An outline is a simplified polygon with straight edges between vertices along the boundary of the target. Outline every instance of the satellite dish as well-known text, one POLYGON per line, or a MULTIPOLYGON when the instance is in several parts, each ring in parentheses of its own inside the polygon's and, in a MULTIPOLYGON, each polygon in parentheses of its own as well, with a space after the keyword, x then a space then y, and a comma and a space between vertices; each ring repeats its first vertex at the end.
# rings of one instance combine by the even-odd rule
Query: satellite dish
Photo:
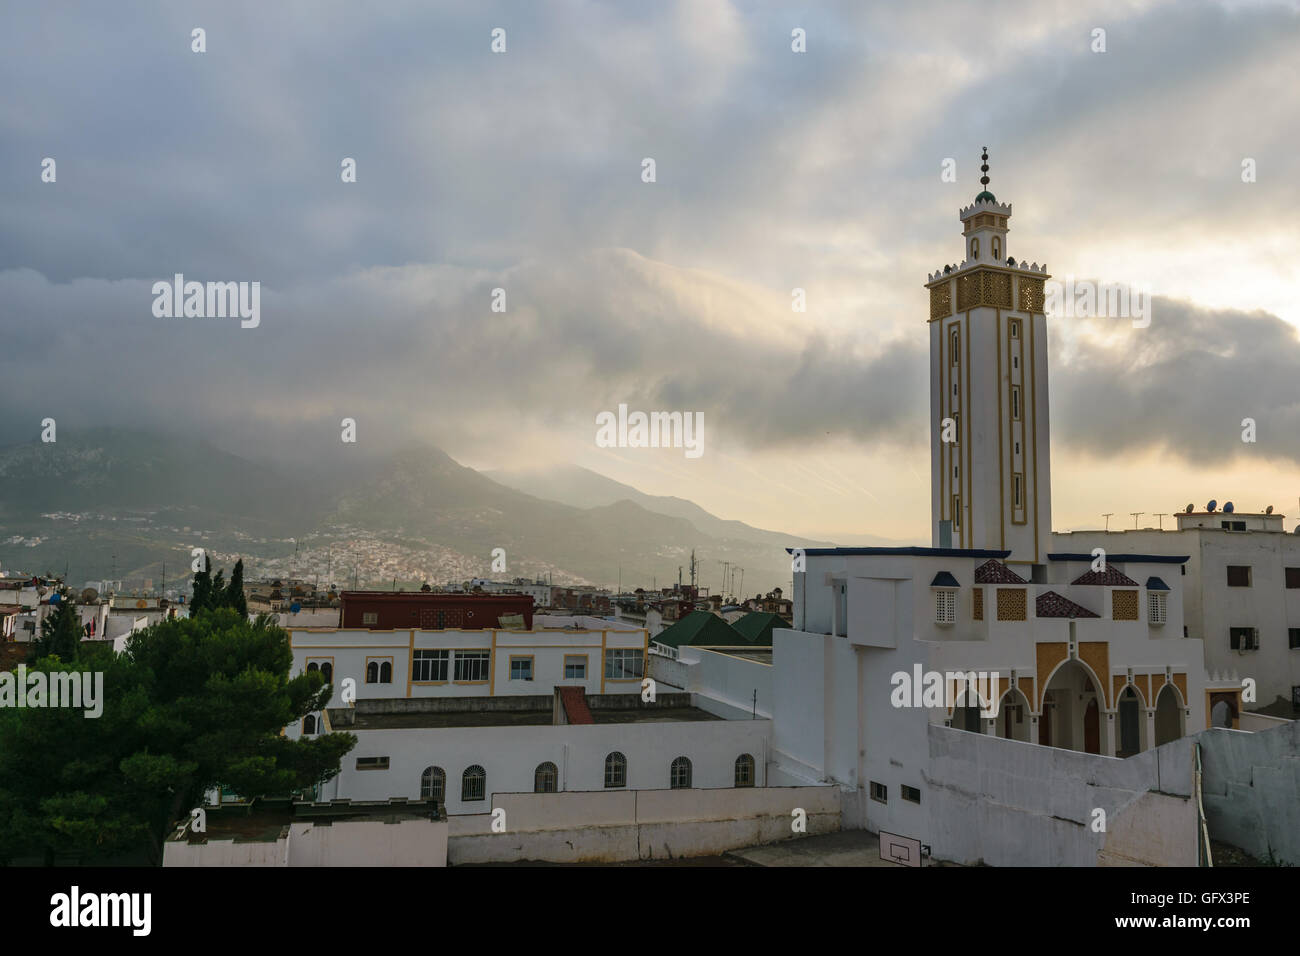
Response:
POLYGON ((1265 514, 1267 514, 1271 515, 1273 511, 1273 507, 1274 506, 1270 505, 1266 507, 1265 514))
POLYGON ((1207 512, 1212 513, 1216 511, 1217 505, 1217 500, 1211 499, 1207 504, 1206 508, 1207 512))
POLYGON ((1234 511, 1234 507, 1233 502, 1229 501, 1224 503, 1223 511, 1226 513, 1231 513, 1234 511))
POLYGON ((1190 514, 1194 511, 1194 503, 1188 503, 1185 510, 1185 513, 1190 514))

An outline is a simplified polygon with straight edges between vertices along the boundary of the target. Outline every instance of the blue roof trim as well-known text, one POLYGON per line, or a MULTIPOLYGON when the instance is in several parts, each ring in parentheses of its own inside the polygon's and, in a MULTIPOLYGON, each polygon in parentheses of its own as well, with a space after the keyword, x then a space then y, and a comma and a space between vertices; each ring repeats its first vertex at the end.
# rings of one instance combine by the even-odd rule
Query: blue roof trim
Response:
POLYGON ((961 586, 953 575, 946 571, 940 571, 931 582, 930 587, 943 587, 956 588, 961 586))
MULTIPOLYGON (((805 556, 913 556, 936 557, 1005 558, 1011 554, 1010 550, 961 549, 917 547, 890 548, 884 547, 844 547, 842 548, 820 548, 804 549, 805 556)), ((793 553, 795 548, 786 548, 787 553, 793 553)))
MULTIPOLYGON (((1105 556, 1106 563, 1150 563, 1183 564, 1189 560, 1189 556, 1133 554, 1124 555, 1107 552, 1105 556)), ((1054 561, 1092 562, 1094 558, 1093 554, 1063 553, 1052 553, 1047 555, 1048 559, 1054 561)))
POLYGON ((1171 589, 1167 585, 1161 578, 1154 576, 1150 576, 1146 582, 1146 588, 1150 590, 1160 590, 1167 591, 1171 589))

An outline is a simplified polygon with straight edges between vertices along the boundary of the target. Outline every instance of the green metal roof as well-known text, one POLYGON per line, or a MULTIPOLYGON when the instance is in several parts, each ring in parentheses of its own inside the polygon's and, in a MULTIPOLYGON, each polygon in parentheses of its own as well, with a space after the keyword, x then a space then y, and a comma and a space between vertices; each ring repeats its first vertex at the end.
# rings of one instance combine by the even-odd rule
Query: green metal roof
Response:
POLYGON ((768 647, 772 646, 772 632, 774 628, 790 626, 779 615, 769 612, 756 612, 749 613, 732 624, 732 628, 746 638, 752 646, 761 646, 768 647))
POLYGON ((752 642, 721 618, 707 611, 696 610, 691 612, 653 638, 654 642, 670 647, 693 646, 749 646, 752 642))

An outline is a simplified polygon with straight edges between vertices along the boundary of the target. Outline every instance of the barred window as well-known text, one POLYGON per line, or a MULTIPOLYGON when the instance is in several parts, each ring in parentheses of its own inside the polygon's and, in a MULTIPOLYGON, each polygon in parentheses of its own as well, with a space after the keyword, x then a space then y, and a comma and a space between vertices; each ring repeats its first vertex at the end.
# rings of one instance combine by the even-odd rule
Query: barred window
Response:
POLYGON ((489 679, 490 657, 490 651, 456 651, 454 663, 454 680, 460 682, 485 682, 489 679))
POLYGON ((680 756, 673 760, 670 769, 670 789, 687 789, 691 788, 692 768, 691 760, 684 756, 680 756))
POLYGON ((1148 591, 1149 624, 1164 624, 1167 620, 1167 595, 1163 592, 1152 592, 1148 591))
POLYGON ((484 770, 481 766, 475 765, 464 770, 462 785, 462 801, 470 802, 485 800, 486 786, 486 775, 484 770))
POLYGON ((626 786, 626 779, 627 764, 625 756, 619 752, 612 752, 605 758, 605 780, 604 787, 609 788, 620 788, 626 786))
POLYGON ((553 793, 557 791, 558 770, 555 764, 550 762, 544 762, 535 769, 534 793, 553 793))
POLYGON ((449 650, 415 650, 413 664, 413 682, 447 682, 449 657, 449 650))
POLYGON ((441 767, 431 766, 424 770, 421 776, 421 787, 420 791, 422 799, 432 799, 440 804, 445 803, 445 787, 446 777, 445 772, 441 767))
POLYGON ((736 759, 734 767, 734 787, 753 787, 755 783, 755 762, 753 756, 749 754, 742 754, 736 759))

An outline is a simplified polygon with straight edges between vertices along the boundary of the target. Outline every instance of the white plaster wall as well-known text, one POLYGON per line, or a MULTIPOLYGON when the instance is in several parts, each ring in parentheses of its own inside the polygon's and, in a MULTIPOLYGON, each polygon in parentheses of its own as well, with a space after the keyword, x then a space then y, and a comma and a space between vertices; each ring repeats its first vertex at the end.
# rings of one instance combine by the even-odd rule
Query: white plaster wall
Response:
POLYGON ((807 835, 838 831, 841 813, 839 789, 832 787, 798 787, 683 791, 626 791, 617 793, 495 794, 492 803, 506 811, 507 832, 493 834, 489 814, 452 819, 449 853, 451 863, 539 860, 555 862, 609 862, 642 859, 661 859, 707 855, 793 837, 793 810, 803 809, 807 835))
POLYGON ((211 840, 201 844, 193 844, 183 841, 170 841, 164 844, 163 867, 263 866, 276 867, 286 865, 287 844, 285 837, 275 841, 253 842, 235 842, 231 840, 211 840))
POLYGON ((392 797, 419 798, 421 776, 425 768, 438 765, 447 773, 446 808, 449 815, 491 812, 487 801, 461 801, 463 772, 471 765, 482 766, 486 773, 486 793, 532 793, 536 766, 547 761, 556 764, 562 791, 604 791, 605 756, 617 750, 627 758, 627 789, 667 789, 670 784, 670 765, 680 755, 692 760, 692 788, 732 788, 736 758, 745 752, 754 757, 760 785, 770 745, 771 720, 727 721, 650 721, 620 724, 423 728, 355 731, 359 743, 343 760, 342 771, 330 796, 360 800, 386 800, 392 797), (356 770, 356 759, 371 756, 389 756, 389 770, 356 770))
POLYGON ((931 845, 935 857, 965 864, 984 863, 996 866, 1095 866, 1104 850, 1110 862, 1192 866, 1196 861, 1196 812, 1192 794, 1193 740, 1182 739, 1124 760, 1078 753, 932 726, 928 730, 931 760, 922 800, 929 806, 926 834, 908 833, 931 845), (1105 811, 1107 833, 1093 832, 1094 808, 1105 811), (1141 800, 1151 790, 1173 799, 1141 800))
POLYGON ((324 826, 308 821, 292 822, 290 826, 288 866, 422 866, 441 867, 447 865, 448 825, 446 820, 409 819, 393 823, 366 820, 336 821, 324 826))
POLYGON ((1237 846, 1264 862, 1271 852, 1278 859, 1300 867, 1300 722, 1289 722, 1273 729, 1254 733, 1216 728, 1201 733, 1204 804, 1211 836, 1237 846))

